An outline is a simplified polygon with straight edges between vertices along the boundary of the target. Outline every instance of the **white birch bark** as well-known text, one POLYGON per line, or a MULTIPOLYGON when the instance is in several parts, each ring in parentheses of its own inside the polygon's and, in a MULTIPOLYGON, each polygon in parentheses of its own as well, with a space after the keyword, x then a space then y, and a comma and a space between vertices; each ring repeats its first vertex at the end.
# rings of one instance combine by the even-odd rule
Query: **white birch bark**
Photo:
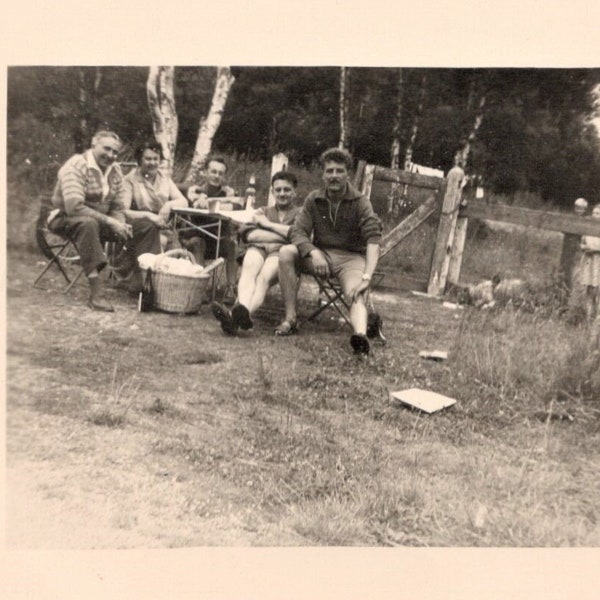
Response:
POLYGON ((349 135, 348 104, 348 86, 350 69, 346 67, 340 67, 340 83, 339 106, 340 132, 340 136, 338 146, 340 148, 347 148, 348 146, 349 135))
MULTIPOLYGON (((396 111, 394 117, 392 134, 393 138, 391 148, 391 161, 390 165, 392 169, 398 169, 400 164, 400 137, 402 121, 403 97, 403 69, 399 67, 398 71, 397 84, 396 111)), ((392 182, 388 202, 387 213, 391 214, 395 205, 398 201, 400 185, 392 182)))
POLYGON ((420 90, 418 107, 412 124, 411 133, 405 154, 404 166, 404 170, 410 171, 412 162, 413 150, 417 135, 418 132, 419 120, 421 116, 426 95, 427 76, 423 74, 420 90))
POLYGON ((200 173, 204 167, 204 163, 211 151, 213 138, 220 124, 229 92, 235 80, 229 67, 218 67, 214 93, 209 111, 207 116, 201 118, 200 123, 199 132, 191 164, 185 179, 186 183, 197 183, 200 173))
POLYGON ((178 120, 175 103, 174 86, 174 66, 150 67, 146 88, 147 98, 151 116, 155 138, 161 145, 163 152, 163 163, 161 167, 166 175, 172 176, 178 129, 178 120))
POLYGON ((476 137, 479 128, 480 128, 483 118, 486 101, 486 96, 484 93, 480 99, 473 126, 466 141, 461 149, 455 154, 455 165, 465 169, 472 145, 476 137))

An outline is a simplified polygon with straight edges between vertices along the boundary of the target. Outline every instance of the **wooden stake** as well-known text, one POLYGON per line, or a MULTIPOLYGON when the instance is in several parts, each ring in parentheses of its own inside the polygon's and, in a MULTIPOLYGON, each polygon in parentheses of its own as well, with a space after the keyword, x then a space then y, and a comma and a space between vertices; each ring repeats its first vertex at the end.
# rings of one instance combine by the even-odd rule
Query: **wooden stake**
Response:
POLYGON ((464 177, 464 171, 459 167, 455 167, 448 173, 446 191, 444 197, 434 252, 432 262, 427 293, 436 296, 441 296, 444 292, 450 264, 450 257, 453 245, 461 197, 461 184, 464 177))

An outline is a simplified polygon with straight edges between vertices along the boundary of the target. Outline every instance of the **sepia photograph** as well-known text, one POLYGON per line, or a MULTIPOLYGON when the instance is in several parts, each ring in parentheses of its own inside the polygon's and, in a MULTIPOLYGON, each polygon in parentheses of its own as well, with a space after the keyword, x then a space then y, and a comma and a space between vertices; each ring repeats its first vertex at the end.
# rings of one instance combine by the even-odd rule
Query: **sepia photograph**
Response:
MULTIPOLYGON (((269 595, 252 580, 258 567, 266 581, 275 576, 277 559, 298 579, 297 560, 321 572, 331 556, 329 582, 363 560, 380 584, 334 585, 322 597, 391 597, 385 567, 402 564, 401 575, 435 568, 452 578, 450 558, 464 574, 474 557, 488 557, 476 579, 480 586, 500 551, 509 551, 523 578, 535 563, 569 565, 584 548, 583 572, 600 545, 597 502, 600 485, 600 73, 598 61, 549 58, 478 59, 471 49, 461 58, 383 52, 366 61, 315 45, 317 56, 219 52, 213 43, 205 57, 190 51, 189 39, 182 53, 156 52, 102 58, 102 53, 17 59, 5 64, 6 209, 4 563, 32 564, 23 557, 56 557, 57 573, 77 563, 94 580, 92 597, 111 597, 98 565, 107 555, 116 561, 122 583, 130 560, 136 573, 160 572, 159 556, 212 581, 231 598, 308 597, 282 588, 269 595), (238 578, 245 582, 237 596, 227 586, 238 578)), ((500 562, 497 594, 517 578, 500 562)), ((170 597, 194 598, 190 583, 170 597)), ((586 597, 586 578, 580 578, 579 597, 586 597)), ((128 598, 158 597, 133 590, 128 598)), ((48 586, 39 598, 54 597, 48 586)))
POLYGON ((9 67, 8 72, 8 262, 7 543, 24 548, 161 548, 215 545, 338 546, 598 546, 596 509, 600 380, 598 293, 600 282, 600 69, 462 69, 321 67, 9 67))

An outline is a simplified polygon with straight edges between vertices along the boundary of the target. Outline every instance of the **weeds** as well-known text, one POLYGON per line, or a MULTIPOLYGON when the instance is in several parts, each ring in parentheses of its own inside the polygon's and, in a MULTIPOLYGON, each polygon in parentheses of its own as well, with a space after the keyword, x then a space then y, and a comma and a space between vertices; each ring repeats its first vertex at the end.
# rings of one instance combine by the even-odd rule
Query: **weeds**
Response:
POLYGON ((113 370, 111 384, 111 389, 106 401, 103 405, 93 407, 88 414, 87 419, 90 423, 100 426, 111 427, 119 427, 125 424, 126 416, 139 389, 140 385, 134 383, 132 377, 120 383, 117 382, 117 374, 119 361, 117 358, 113 370))

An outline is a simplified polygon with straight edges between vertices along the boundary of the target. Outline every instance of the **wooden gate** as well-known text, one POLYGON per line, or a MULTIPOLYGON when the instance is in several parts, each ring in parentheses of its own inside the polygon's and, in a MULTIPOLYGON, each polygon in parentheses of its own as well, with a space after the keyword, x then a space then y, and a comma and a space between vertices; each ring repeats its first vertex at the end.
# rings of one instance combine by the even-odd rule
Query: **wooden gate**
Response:
POLYGON ((370 198, 374 180, 425 189, 430 192, 424 202, 382 238, 380 257, 385 256, 426 220, 441 206, 440 219, 428 279, 427 293, 437 296, 443 294, 450 271, 453 265, 453 249, 457 232, 457 223, 464 177, 464 171, 458 167, 453 168, 445 179, 413 173, 402 170, 366 164, 362 160, 358 166, 355 183, 364 195, 370 198))

